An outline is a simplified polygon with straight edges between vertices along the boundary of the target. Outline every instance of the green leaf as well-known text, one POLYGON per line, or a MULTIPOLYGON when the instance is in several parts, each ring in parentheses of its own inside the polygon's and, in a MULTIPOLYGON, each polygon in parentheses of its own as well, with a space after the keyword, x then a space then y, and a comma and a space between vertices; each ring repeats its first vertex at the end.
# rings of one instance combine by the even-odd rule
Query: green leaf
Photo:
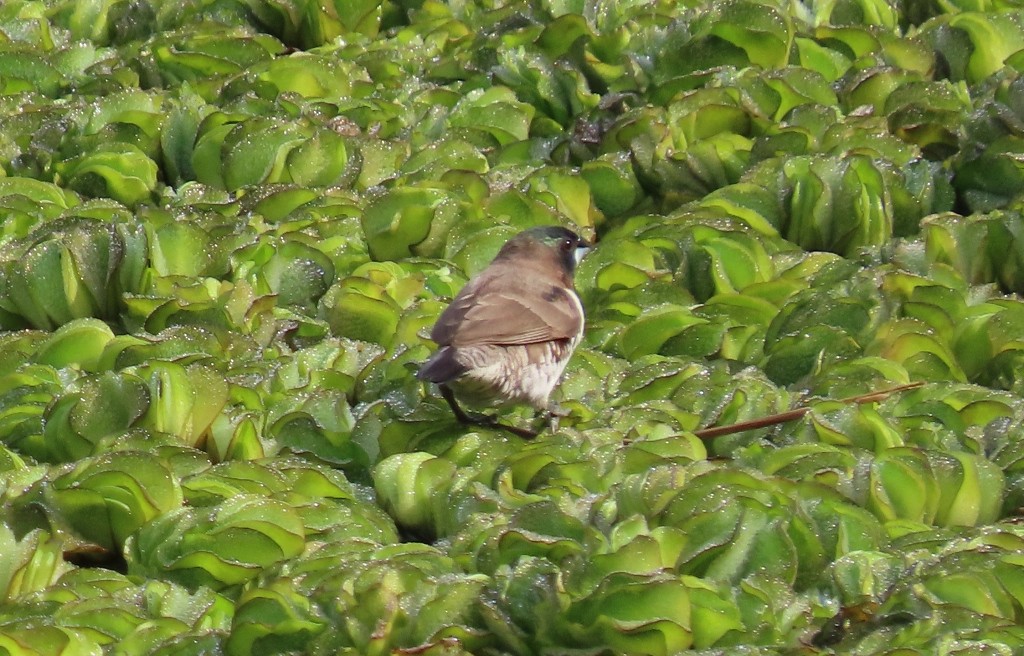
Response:
POLYGON ((0 531, 0 597, 7 602, 40 590, 54 583, 70 566, 64 561, 61 542, 37 528, 18 540, 8 525, 1 525, 0 531))
POLYGON ((58 328, 49 339, 41 345, 36 355, 37 362, 59 368, 69 366, 75 366, 87 371, 96 371, 106 346, 114 338, 114 334, 106 323, 96 319, 86 318, 72 321, 58 328))
POLYGON ((371 255, 378 260, 396 260, 413 255, 411 250, 435 232, 445 232, 446 226, 434 224, 438 209, 446 200, 444 192, 438 189, 427 187, 400 187, 388 193, 368 205, 361 221, 371 255))
POLYGON ((163 463, 140 452, 120 452, 82 461, 71 471, 54 479, 52 488, 47 495, 56 509, 74 530, 87 540, 107 549, 119 549, 133 533, 149 520, 181 506, 182 498, 180 486, 163 463))
POLYGON ((87 196, 98 197, 109 197, 130 207, 137 206, 152 199, 157 187, 158 165, 135 145, 124 143, 114 143, 101 146, 94 151, 61 163, 57 167, 58 172, 71 188, 87 196))
POLYGON ((422 534, 430 534, 436 530, 435 506, 444 504, 445 491, 455 472, 454 464, 425 452, 415 452, 404 454, 397 454, 384 459, 373 470, 374 487, 382 502, 383 507, 393 516, 399 525, 422 534))

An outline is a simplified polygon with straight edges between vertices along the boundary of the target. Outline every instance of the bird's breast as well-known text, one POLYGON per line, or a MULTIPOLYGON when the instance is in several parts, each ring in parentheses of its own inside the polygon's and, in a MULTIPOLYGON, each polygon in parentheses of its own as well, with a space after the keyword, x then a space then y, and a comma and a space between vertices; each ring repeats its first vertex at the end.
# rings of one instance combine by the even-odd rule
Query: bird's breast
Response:
POLYGON ((487 345, 460 347, 456 356, 466 372, 450 384, 459 398, 473 405, 492 406, 527 404, 539 409, 547 409, 550 395, 557 384, 566 366, 578 339, 571 339, 521 345, 487 345))

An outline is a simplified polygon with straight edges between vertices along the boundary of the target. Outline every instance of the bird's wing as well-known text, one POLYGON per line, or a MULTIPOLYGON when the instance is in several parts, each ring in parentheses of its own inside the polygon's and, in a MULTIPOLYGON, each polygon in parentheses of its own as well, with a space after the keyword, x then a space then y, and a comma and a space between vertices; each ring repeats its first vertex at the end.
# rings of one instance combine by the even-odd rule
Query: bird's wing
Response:
POLYGON ((433 328, 432 339, 439 344, 461 346, 477 344, 527 344, 575 337, 583 327, 582 310, 574 291, 543 277, 524 276, 522 271, 489 270, 479 278, 471 282, 442 314, 433 328))

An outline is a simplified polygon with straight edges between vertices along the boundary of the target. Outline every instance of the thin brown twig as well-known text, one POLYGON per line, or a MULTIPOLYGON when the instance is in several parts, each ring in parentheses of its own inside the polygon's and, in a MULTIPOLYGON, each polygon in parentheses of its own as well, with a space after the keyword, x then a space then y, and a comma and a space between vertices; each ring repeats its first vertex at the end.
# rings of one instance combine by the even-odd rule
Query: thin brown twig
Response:
MULTIPOLYGON (((775 425, 801 418, 812 408, 806 405, 794 409, 771 415, 724 426, 715 426, 694 431, 695 435, 702 440, 706 440, 721 436, 775 425)), ((902 385, 861 395, 841 399, 840 403, 854 403, 861 404, 881 400, 893 394, 921 387, 925 382, 917 381, 902 385)))

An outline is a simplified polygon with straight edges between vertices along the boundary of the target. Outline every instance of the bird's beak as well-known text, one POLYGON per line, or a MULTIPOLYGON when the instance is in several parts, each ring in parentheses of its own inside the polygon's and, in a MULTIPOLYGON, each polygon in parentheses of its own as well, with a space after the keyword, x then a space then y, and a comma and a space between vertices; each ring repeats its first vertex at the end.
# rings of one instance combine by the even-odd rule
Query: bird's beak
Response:
POLYGON ((588 254, 593 246, 589 243, 584 241, 580 241, 573 255, 575 261, 578 265, 582 259, 588 254))

